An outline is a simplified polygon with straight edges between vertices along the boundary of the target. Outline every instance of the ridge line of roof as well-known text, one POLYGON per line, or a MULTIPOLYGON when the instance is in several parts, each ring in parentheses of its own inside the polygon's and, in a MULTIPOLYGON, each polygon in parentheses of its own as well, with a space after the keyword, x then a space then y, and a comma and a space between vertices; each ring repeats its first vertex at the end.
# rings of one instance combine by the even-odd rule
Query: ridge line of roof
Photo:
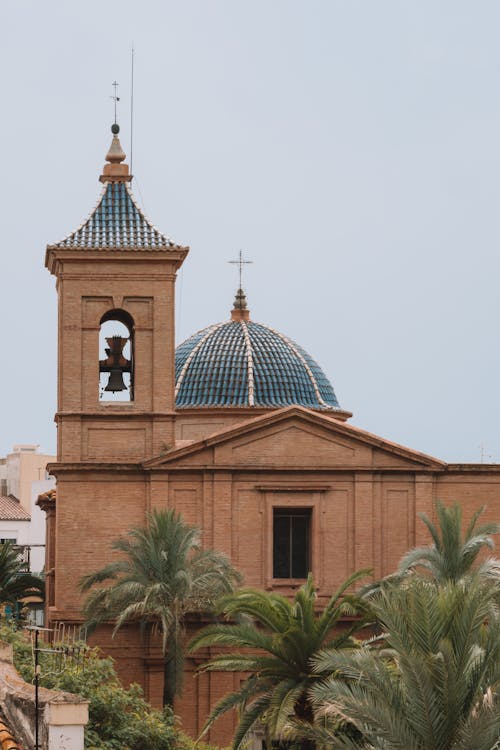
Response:
POLYGON ((102 202, 109 182, 103 184, 102 188, 95 205, 90 211, 87 216, 74 230, 70 232, 66 235, 60 240, 54 243, 49 243, 47 247, 56 247, 67 241, 70 238, 82 229, 88 222, 95 213, 102 202))
POLYGON ((131 200, 133 204, 139 213, 144 219, 149 226, 167 241, 170 245, 175 246, 176 243, 167 235, 162 232, 149 218, 146 214, 144 210, 139 206, 132 191, 130 186, 130 182, 124 183, 125 189, 131 200))
POLYGON ((315 377, 309 365, 301 353, 297 348, 297 345, 285 335, 273 328, 269 327, 269 329, 290 346, 304 366, 312 384, 319 403, 328 408, 329 406, 322 397, 315 377))
MULTIPOLYGON (((175 385, 175 398, 176 398, 180 389, 188 368, 192 360, 196 353, 211 333, 224 324, 222 323, 221 323, 206 327, 209 329, 206 333, 197 343, 189 354, 182 368, 175 385)), ((187 340, 198 333, 207 329, 200 329, 200 330, 187 339, 187 340)))
POLYGON ((255 385, 253 367, 253 360, 252 343, 250 340, 246 321, 242 320, 239 322, 243 329, 246 348, 247 361, 248 383, 248 405, 251 407, 255 405, 254 393, 255 385))
MULTIPOLYGON (((143 467, 154 466, 181 457, 186 454, 229 440, 238 435, 262 426, 266 426, 270 423, 283 421, 293 414, 304 419, 309 422, 321 422, 325 429, 338 432, 345 436, 351 436, 355 439, 368 442, 374 447, 379 448, 427 466, 432 465, 434 470, 448 470, 450 465, 446 462, 433 456, 381 437, 352 424, 330 418, 322 412, 297 404, 293 404, 276 409, 269 413, 258 415, 237 423, 227 425, 204 437, 195 440, 189 444, 174 448, 167 454, 154 457, 143 462, 143 467)), ((373 466, 363 466, 363 470, 374 472, 373 466)), ((404 471, 408 471, 408 467, 404 467, 404 471)))

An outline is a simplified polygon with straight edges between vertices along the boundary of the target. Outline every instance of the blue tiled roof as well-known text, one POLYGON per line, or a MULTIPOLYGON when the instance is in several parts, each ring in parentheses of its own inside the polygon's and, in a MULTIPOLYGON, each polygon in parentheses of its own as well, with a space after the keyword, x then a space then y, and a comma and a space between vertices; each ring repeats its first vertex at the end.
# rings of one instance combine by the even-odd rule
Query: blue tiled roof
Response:
POLYGON ((176 408, 253 406, 258 407, 281 407, 289 405, 299 405, 314 409, 328 410, 340 408, 332 386, 319 366, 303 349, 286 336, 264 325, 250 321, 229 321, 208 327, 196 333, 178 346, 176 350, 176 408))
POLYGON ((64 248, 102 248, 161 249, 176 247, 175 243, 157 229, 145 216, 137 205, 129 187, 127 183, 120 181, 106 182, 97 205, 85 222, 60 242, 54 243, 53 247, 64 248))

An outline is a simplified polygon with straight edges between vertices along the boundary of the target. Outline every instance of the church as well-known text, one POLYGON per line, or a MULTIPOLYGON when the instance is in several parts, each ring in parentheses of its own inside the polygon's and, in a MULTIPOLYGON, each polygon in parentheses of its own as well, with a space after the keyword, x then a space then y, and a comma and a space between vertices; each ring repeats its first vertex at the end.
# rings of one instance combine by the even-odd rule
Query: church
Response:
MULTIPOLYGON (((189 249, 177 244, 150 222, 136 202, 131 189, 132 180, 115 123, 111 143, 100 179, 103 187, 95 209, 73 233, 47 247, 44 263, 56 280, 58 310, 57 461, 48 467, 57 480, 57 491, 40 496, 39 504, 46 512, 47 627, 57 622, 81 624, 79 579, 112 560, 111 542, 132 527, 144 525, 147 512, 155 508, 175 508, 188 522, 202 528, 204 545, 226 553, 243 575, 245 584, 291 596, 312 570, 321 604, 352 571, 368 567, 377 579, 393 571, 407 548, 429 542, 417 514, 432 516, 436 500, 462 503, 466 517, 483 504, 489 521, 500 517, 500 465, 450 464, 389 441, 349 424, 350 413, 341 407, 328 377, 302 347, 284 334, 255 321, 243 290, 239 288, 226 321, 209 324, 175 348, 175 279, 189 249)), ((97 642, 114 657, 123 678, 142 684, 147 699, 158 706, 162 693, 162 663, 157 642, 142 639, 137 629, 130 626, 111 640, 107 631, 96 634, 97 642)), ((196 737, 212 705, 236 684, 237 677, 226 674, 194 674, 203 654, 188 659, 184 691, 175 709, 187 731, 196 737)), ((213 727, 209 741, 227 745, 233 728, 228 716, 213 727)))

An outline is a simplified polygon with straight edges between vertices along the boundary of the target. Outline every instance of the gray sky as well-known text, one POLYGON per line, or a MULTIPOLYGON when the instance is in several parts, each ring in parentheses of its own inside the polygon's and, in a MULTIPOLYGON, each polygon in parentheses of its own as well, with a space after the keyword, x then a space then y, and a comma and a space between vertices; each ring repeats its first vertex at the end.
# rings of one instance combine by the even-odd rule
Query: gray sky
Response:
POLYGON ((154 223, 175 240, 192 247, 178 282, 177 332, 179 341, 207 324, 228 318, 237 281, 235 268, 226 263, 241 249, 254 261, 244 276, 252 317, 293 337, 316 358, 332 381, 342 407, 353 411, 355 425, 449 461, 479 461, 483 442, 488 460, 500 461, 499 398, 500 369, 499 310, 500 12, 499 2, 448 0, 194 0, 50 2, 4 0, 0 5, 1 119, 1 313, 3 341, 1 455, 16 442, 38 442, 46 452, 55 450, 56 340, 56 296, 53 279, 43 267, 45 245, 71 232, 94 206, 101 188, 98 179, 110 140, 112 80, 120 81, 122 144, 129 151, 130 48, 135 45, 134 194, 154 223))

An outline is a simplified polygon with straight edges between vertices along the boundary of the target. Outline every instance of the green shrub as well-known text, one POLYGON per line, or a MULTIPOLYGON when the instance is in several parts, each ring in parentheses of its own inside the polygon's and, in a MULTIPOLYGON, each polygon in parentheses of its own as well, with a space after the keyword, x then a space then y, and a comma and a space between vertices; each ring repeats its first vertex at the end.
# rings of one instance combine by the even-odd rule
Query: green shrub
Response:
MULTIPOLYGON (((101 656, 97 648, 87 648, 77 660, 67 659, 61 671, 62 664, 55 661, 53 656, 41 652, 40 659, 42 677, 41 684, 48 688, 76 693, 89 700, 89 722, 85 731, 85 749, 90 750, 163 750, 194 750, 195 744, 193 740, 175 728, 175 718, 171 710, 167 708, 162 711, 153 709, 144 699, 142 688, 135 683, 126 689, 122 687, 117 677, 112 658, 101 656)), ((26 631, 18 630, 13 622, 0 622, 0 639, 13 645, 15 667, 26 682, 32 682, 34 673, 32 644, 26 631)), ((219 750, 211 746, 201 743, 196 746, 196 750, 219 750)), ((47 646, 40 642, 42 648, 47 646)))
MULTIPOLYGON (((136 683, 125 689, 120 684, 111 658, 101 658, 98 649, 85 649, 84 654, 77 660, 67 659, 61 671, 62 663, 57 663, 53 656, 42 653, 40 659, 42 677, 40 682, 44 687, 76 693, 89 701, 89 722, 85 731, 85 747, 89 750, 166 750, 179 747, 178 734, 174 727, 174 716, 170 710, 157 711, 144 700, 142 689, 136 683)), ((30 683, 34 679, 32 647, 26 636, 9 623, 0 624, 0 639, 13 644, 15 666, 23 678, 30 683)))
POLYGON ((31 644, 28 637, 24 635, 17 627, 13 619, 9 619, 11 618, 0 621, 0 640, 7 643, 11 644, 13 648, 14 663, 18 672, 26 682, 31 682, 33 678, 33 654, 31 644))
MULTIPOLYGON (((181 732, 178 738, 178 743, 176 746, 176 750, 222 750, 217 746, 210 745, 203 742, 197 742, 190 737, 181 732)), ((230 750, 229 748, 225 748, 225 750, 230 750)))
POLYGON ((58 675, 48 675, 43 681, 46 686, 79 694, 90 701, 89 710, 89 723, 86 729, 86 747, 92 750, 165 750, 176 746, 176 732, 174 728, 174 717, 170 710, 158 711, 152 708, 144 699, 142 689, 136 683, 125 689, 120 685, 111 658, 101 658, 97 649, 91 649, 85 656, 83 665, 69 661, 63 672, 58 675))

